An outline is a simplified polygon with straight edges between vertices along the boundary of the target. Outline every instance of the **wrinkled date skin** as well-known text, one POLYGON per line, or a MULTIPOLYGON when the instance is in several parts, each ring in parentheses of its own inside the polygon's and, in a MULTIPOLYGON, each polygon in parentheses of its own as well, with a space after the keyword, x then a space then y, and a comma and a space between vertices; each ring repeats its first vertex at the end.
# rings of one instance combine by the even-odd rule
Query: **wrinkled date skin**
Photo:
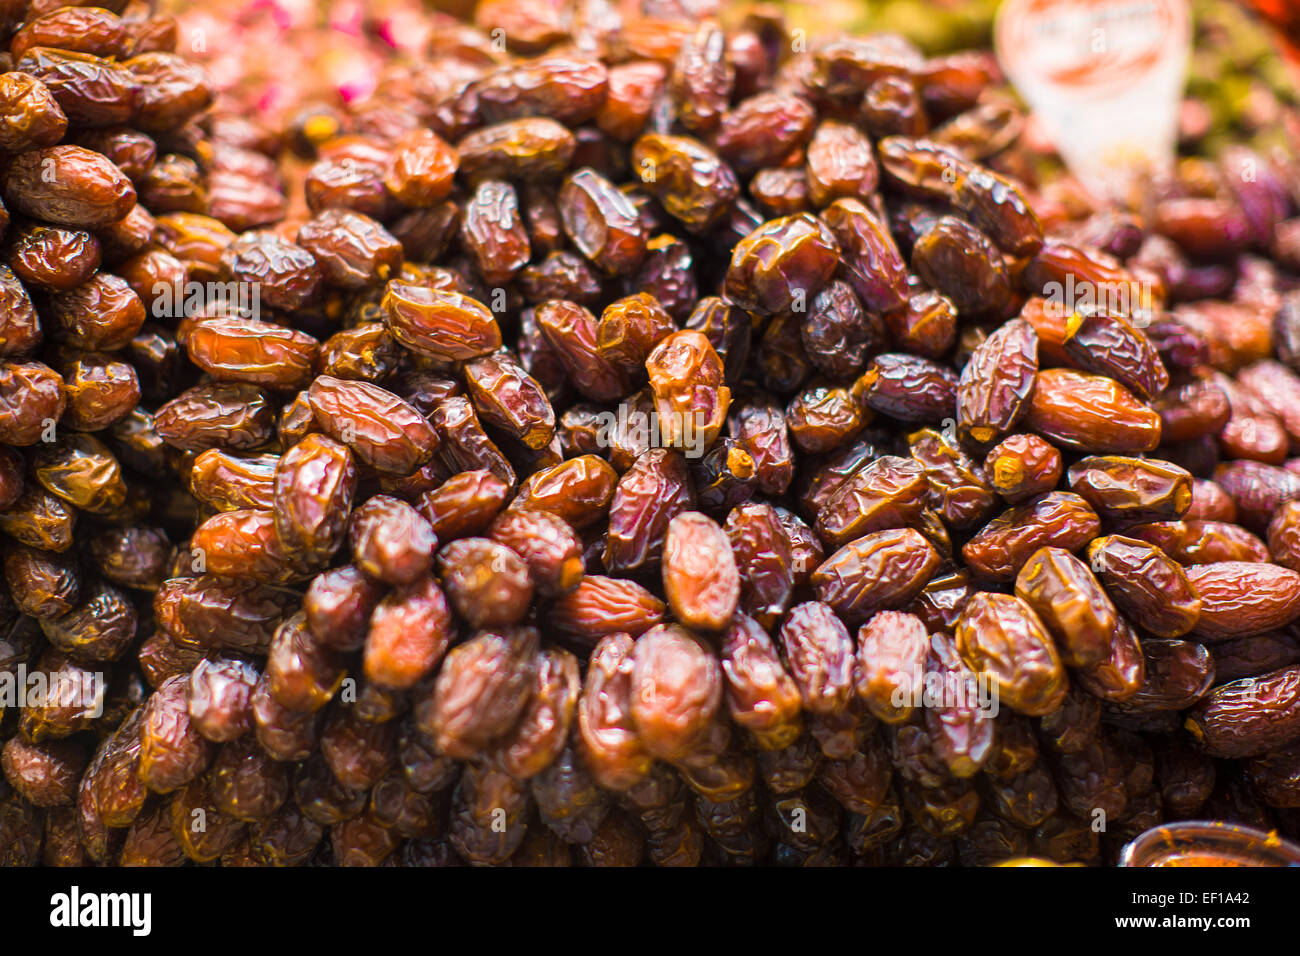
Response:
POLYGON ((1087 562, 1121 611, 1143 628, 1162 637, 1173 638, 1187 633, 1198 623, 1202 605, 1201 598, 1183 569, 1158 548, 1144 542, 1117 535, 1096 538, 1087 548, 1087 562))
POLYGON ((1264 47, 1209 14, 1197 18, 1197 83, 1180 108, 1179 160, 1129 209, 1082 189, 1051 156, 986 49, 959 51, 886 15, 872 33, 802 35, 784 3, 722 10, 714 0, 512 0, 419 4, 341 32, 325 21, 269 31, 236 17, 206 53, 149 2, 0 1, 0 417, 0 671, 83 692, 0 704, 0 865, 335 866, 867 866, 1114 865, 1130 841, 1173 820, 1206 819, 1300 838, 1300 168, 1289 91, 1216 56, 1264 47), (320 99, 309 91, 346 79, 362 46, 368 82, 320 99), (303 51, 333 54, 306 72, 303 51))
POLYGON ((1043 245, 1043 233, 1041 224, 1018 187, 1008 179, 986 168, 968 165, 962 168, 953 188, 953 202, 1001 249, 1018 258, 1033 256, 1043 245))
POLYGON ((873 411, 905 422, 923 424, 941 424, 944 420, 952 418, 956 407, 958 378, 948 367, 927 359, 898 353, 886 353, 877 356, 853 385, 853 393, 873 411))
POLYGON ((1067 481, 1072 491, 1084 498, 1104 520, 1131 522, 1179 518, 1185 514, 1192 502, 1192 475, 1180 467, 1158 460, 1129 458, 1118 456, 1091 456, 1078 460, 1067 472, 1067 481))
POLYGON ((822 540, 834 546, 841 545, 871 532, 915 523, 921 516, 930 487, 925 472, 916 461, 895 456, 882 456, 851 476, 823 505, 815 526, 822 540))
POLYGON ((940 676, 949 686, 966 688, 968 695, 964 701, 958 698, 940 705, 926 708, 924 720, 935 754, 942 760, 950 774, 957 779, 968 779, 974 776, 996 753, 996 724, 989 714, 982 712, 976 677, 962 660, 952 639, 946 635, 937 635, 933 638, 927 665, 929 671, 940 676))
POLYGON ((1015 592, 1039 617, 1053 634, 1065 663, 1072 667, 1087 667, 1103 660, 1107 655, 1112 637, 1117 625, 1117 611, 1110 598, 1086 565, 1067 551, 1053 547, 1046 547, 1034 553, 1018 573, 1015 583, 1015 592))
POLYGON ((309 384, 313 362, 317 356, 318 342, 306 334, 265 322, 240 319, 209 319, 197 324, 187 336, 186 347, 191 360, 218 380, 246 382, 255 385, 282 388, 299 388, 309 384))
POLYGON ((815 714, 834 714, 846 709, 853 692, 853 643, 849 632, 827 604, 816 602, 806 602, 793 608, 782 625, 780 635, 792 676, 799 688, 805 710, 815 714))
POLYGON ((588 675, 577 706, 578 746, 588 768, 597 782, 609 789, 620 791, 633 787, 649 773, 653 759, 642 742, 636 729, 631 710, 633 696, 636 692, 633 676, 633 639, 624 632, 607 636, 594 648, 588 666, 588 675))
MULTIPOLYGON (((356 594, 364 610, 367 604, 374 606, 364 636, 363 668, 367 679, 384 688, 405 689, 412 687, 434 670, 456 635, 456 628, 446 596, 433 578, 429 576, 408 586, 391 591, 380 600, 378 594, 366 589, 370 579, 355 580, 351 588, 341 584, 315 604, 319 617, 339 624, 331 645, 348 647, 361 641, 342 629, 352 624, 345 616, 352 608, 338 605, 356 594)), ((322 621, 312 624, 313 605, 308 603, 308 623, 319 633, 323 633, 322 621)))
POLYGON ((792 744, 800 733, 801 694, 798 687, 787 671, 774 643, 763 628, 750 618, 740 614, 734 621, 721 644, 721 664, 726 681, 726 702, 731 719, 754 735, 757 744, 766 751, 779 751, 792 744))
POLYGON ((372 577, 391 585, 409 585, 424 577, 431 569, 437 540, 427 520, 403 500, 377 494, 353 511, 350 520, 348 535, 355 565, 372 577))
POLYGON ((666 608, 664 602, 644 587, 630 580, 587 574, 576 587, 554 603, 551 608, 550 626, 559 632, 592 644, 607 635, 623 632, 636 636, 663 621, 666 608))
POLYGON ((589 167, 568 176, 560 192, 558 202, 565 230, 578 249, 599 268, 610 274, 625 274, 635 269, 646 255, 646 238, 643 225, 632 202, 610 182, 589 167))
POLYGON ((686 625, 708 631, 718 631, 726 628, 737 608, 740 595, 740 578, 730 543, 720 527, 705 514, 686 510, 674 517, 669 523, 664 542, 663 561, 663 582, 669 605, 676 617, 686 625))
POLYGON ((581 393, 595 401, 610 401, 623 395, 630 389, 627 374, 623 369, 600 354, 598 347, 598 322, 590 311, 576 302, 554 299, 544 303, 537 309, 536 320, 542 337, 581 393))
POLYGON ((568 593, 578 586, 584 575, 583 543, 572 526, 562 518, 549 512, 521 509, 506 511, 494 520, 488 532, 492 540, 514 552, 524 563, 538 593, 549 596, 568 593))
POLYGON ((773 625, 791 604, 795 583, 794 548, 780 515, 774 507, 765 503, 746 502, 732 509, 724 527, 740 577, 740 607, 767 627, 773 625))
POLYGON ((122 172, 101 154, 75 146, 52 146, 46 149, 33 150, 20 154, 7 168, 3 181, 5 197, 17 210, 33 217, 72 227, 101 226, 119 220, 135 205, 136 195, 132 184, 122 172))
POLYGON ((907 266, 893 238, 882 222, 861 202, 853 198, 844 198, 831 203, 822 213, 822 218, 835 238, 844 257, 842 265, 847 280, 866 308, 883 313, 892 313, 904 305, 908 296, 907 266))
POLYGON ((668 213, 679 220, 689 229, 700 230, 717 223, 740 191, 734 171, 714 153, 698 141, 689 138, 649 132, 634 144, 631 157, 633 166, 643 185, 658 198, 668 213))
POLYGON ((256 448, 270 437, 273 429, 273 410, 263 394, 251 385, 236 383, 214 383, 195 386, 161 407, 155 414, 153 423, 158 435, 170 445, 183 451, 201 451, 218 447, 236 450, 256 448))
POLYGON ((1200 600, 1201 612, 1192 633, 1207 642, 1272 630, 1288 624, 1300 615, 1300 573, 1270 563, 1229 561, 1194 566, 1187 569, 1187 578, 1200 600))
POLYGON ((613 572, 626 574, 652 568, 660 561, 669 524, 677 514, 693 509, 694 503, 693 486, 684 457, 672 450, 653 448, 641 455, 619 479, 609 506, 609 528, 606 536, 602 558, 605 568, 613 572))
POLYGON ((1011 295, 1011 286, 997 249, 987 236, 963 220, 946 215, 940 218, 917 241, 912 252, 912 264, 918 275, 953 301, 959 311, 965 314, 996 314, 1005 309, 1011 295))
POLYGON ((929 648, 929 636, 923 622, 914 615, 893 611, 880 611, 859 630, 857 637, 857 667, 855 673, 855 690, 872 714, 886 723, 895 724, 906 722, 914 711, 916 696, 922 685, 929 648))
POLYGON ((1189 641, 1149 639, 1143 642, 1142 650, 1145 660, 1145 680, 1138 692, 1123 703, 1122 710, 1156 711, 1180 711, 1191 707, 1209 691, 1216 678, 1214 661, 1209 648, 1189 641))
POLYGON ((958 530, 976 525, 989 517, 998 501, 985 469, 968 457, 955 441, 933 429, 923 429, 908 435, 908 446, 911 457, 921 464, 929 484, 926 502, 949 527, 958 530))
POLYGON ((877 610, 903 606, 920 592, 940 564, 939 554, 924 536, 912 529, 877 532, 851 542, 832 554, 813 572, 810 582, 815 594, 848 622, 860 623, 877 610))
POLYGON ((535 589, 527 565, 519 555, 506 546, 485 538, 465 538, 450 543, 440 550, 437 561, 439 578, 458 614, 472 625, 485 627, 513 624, 523 620, 535 589))
POLYGON ((276 536, 287 554, 310 567, 324 565, 343 543, 345 517, 351 506, 356 487, 356 470, 353 458, 347 447, 324 436, 309 435, 282 456, 275 469, 273 498, 276 536))
POLYGON ((322 375, 313 382, 308 393, 316 423, 338 442, 349 447, 361 460, 379 470, 401 475, 409 473, 432 457, 438 445, 438 436, 426 419, 407 403, 391 392, 366 382, 348 381, 322 375))
POLYGON ((510 775, 521 780, 531 778, 552 765, 559 756, 569 735, 581 686, 578 661, 574 655, 562 649, 548 648, 542 651, 538 660, 536 684, 511 738, 501 744, 495 758, 510 775))
POLYGON ((494 315, 478 301, 457 291, 412 284, 395 279, 386 286, 383 302, 388 327, 398 342, 419 354, 446 361, 463 360, 491 353, 501 345, 501 334, 494 315))
POLYGON ((686 756, 705 732, 720 706, 723 686, 722 671, 716 656, 688 631, 674 625, 659 625, 639 637, 632 652, 632 685, 631 716, 642 744, 658 758, 672 760, 686 756))
POLYGON ((645 360, 664 443, 669 446, 690 450, 695 458, 715 440, 724 425, 731 398, 731 389, 724 384, 724 369, 715 349, 703 334, 692 330, 683 330, 670 334, 660 342, 645 360))
POLYGON ((1065 369, 1047 369, 1040 372, 1025 422, 1026 426, 1049 440, 1077 449, 1122 454, 1151 451, 1160 443, 1161 421, 1157 413, 1142 403, 1115 380, 1104 376, 1065 369))
POLYGON ((992 443, 1009 433, 1028 411, 1028 400, 1033 391, 1038 371, 1038 337, 1030 323, 1017 319, 1003 325, 977 348, 963 370, 957 387, 957 420, 962 436, 983 446, 992 443))
POLYGON ((1054 544, 1070 551, 1078 551, 1098 534, 1101 528, 1099 519, 1081 496, 1067 492, 1054 492, 1027 504, 1010 509, 994 519, 963 547, 963 555, 974 570, 995 580, 1012 581, 1031 555, 1042 546, 1054 544))
POLYGON ((1076 312, 1066 323, 1063 347, 1067 356, 1082 369, 1110 376, 1141 399, 1150 401, 1169 385, 1169 375, 1155 347, 1143 332, 1118 315, 1076 312))
POLYGON ((538 662, 537 632, 530 628, 504 629, 499 633, 483 631, 455 648, 448 654, 431 694, 416 712, 420 727, 436 744, 440 752, 448 756, 464 758, 478 753, 495 738, 511 728, 527 701, 526 690, 532 686, 538 662))
POLYGON ((166 682, 150 700, 143 715, 140 730, 139 776, 144 784, 156 793, 167 793, 182 787, 204 770, 212 755, 212 745, 192 730, 187 708, 188 680, 187 676, 173 678, 166 682))
POLYGON ((1054 643, 1039 618, 1027 603, 1013 596, 984 592, 975 596, 968 602, 956 627, 956 646, 963 660, 977 674, 987 674, 997 688, 1001 700, 1017 711, 1032 716, 1042 716, 1057 709, 1068 687, 1068 682, 1054 643))
POLYGON ((482 420, 509 433, 531 449, 541 449, 550 442, 555 433, 555 413, 541 386, 518 365, 495 357, 482 357, 466 363, 464 367, 467 387, 482 420))
POLYGON ((1093 665, 1076 671, 1079 684, 1090 693, 1103 700, 1124 702, 1139 691, 1145 679, 1145 661, 1137 635, 1127 621, 1120 617, 1112 637, 1107 656, 1093 665))
POLYGON ((1064 470, 1060 451, 1037 435, 1016 433, 991 448, 984 462, 985 472, 993 488, 1010 503, 1017 504, 1045 493, 1056 487, 1064 470))
POLYGON ((1235 681, 1214 689, 1187 715, 1186 728, 1211 756, 1238 758, 1253 756, 1281 747, 1300 736, 1300 668, 1290 667, 1254 678, 1235 681))
POLYGON ((830 229, 807 213, 770 221, 743 239, 735 248, 724 286, 727 298, 744 309, 767 314, 807 309, 809 303, 831 277, 838 263, 839 247, 830 229))

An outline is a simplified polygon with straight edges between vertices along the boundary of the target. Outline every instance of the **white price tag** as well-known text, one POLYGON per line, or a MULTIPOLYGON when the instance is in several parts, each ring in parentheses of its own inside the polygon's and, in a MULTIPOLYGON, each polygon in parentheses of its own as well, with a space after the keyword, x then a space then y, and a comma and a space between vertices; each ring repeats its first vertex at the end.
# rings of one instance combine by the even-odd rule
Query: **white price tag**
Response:
POLYGON ((1086 187, 1103 197, 1131 201, 1134 187, 1149 176, 1168 170, 1176 153, 1179 111, 1189 53, 1191 26, 1186 0, 1006 0, 999 9, 995 27, 995 46, 1004 71, 1033 110, 1070 168, 1086 187))

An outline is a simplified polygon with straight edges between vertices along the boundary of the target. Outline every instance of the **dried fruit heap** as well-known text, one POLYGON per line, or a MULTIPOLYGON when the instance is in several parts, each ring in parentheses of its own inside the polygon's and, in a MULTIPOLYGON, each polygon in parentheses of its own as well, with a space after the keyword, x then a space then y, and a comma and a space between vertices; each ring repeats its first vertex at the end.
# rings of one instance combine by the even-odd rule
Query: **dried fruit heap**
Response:
POLYGON ((439 21, 424 60, 395 62, 373 96, 345 110, 312 109, 275 136, 217 109, 203 72, 172 53, 176 31, 137 2, 107 10, 6 4, 12 71, 0 76, 0 190, 9 213, 0 278, 0 531, 6 536, 0 678, 41 671, 71 682, 106 676, 101 708, 81 700, 7 701, 1 716, 0 861, 7 864, 757 864, 978 864, 1029 854, 1065 861, 1104 862, 1154 822, 1199 816, 1300 831, 1300 407, 1300 164, 1283 153, 1186 160, 1136 214, 1096 208, 1067 180, 1040 184, 987 55, 927 57, 892 35, 801 41, 764 7, 737 16, 732 30, 667 2, 658 20, 615 6, 490 0, 470 26, 439 21), (927 678, 996 694, 997 701, 915 697, 927 678), (312 163, 295 178, 285 144, 312 163))

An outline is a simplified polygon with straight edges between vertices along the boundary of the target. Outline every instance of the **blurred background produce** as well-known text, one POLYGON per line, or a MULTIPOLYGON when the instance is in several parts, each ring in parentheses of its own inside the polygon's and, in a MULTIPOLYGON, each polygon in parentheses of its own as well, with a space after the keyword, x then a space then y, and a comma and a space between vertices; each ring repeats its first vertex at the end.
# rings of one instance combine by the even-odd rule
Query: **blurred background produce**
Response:
MULTIPOLYGON (((395 54, 416 55, 439 25, 451 30, 457 16, 473 17, 475 0, 371 0, 243 0, 235 3, 170 0, 161 7, 176 12, 182 29, 181 50, 205 63, 232 111, 252 111, 272 125, 306 103, 354 102, 374 92, 395 54), (428 7, 448 15, 444 22, 424 15, 428 7)), ((1183 116, 1184 151, 1214 153, 1226 143, 1246 141, 1260 148, 1285 142, 1286 130, 1300 127, 1294 115, 1300 69, 1300 6, 1288 0, 1191 0, 1196 33, 1183 116)), ((782 0, 778 4, 791 26, 811 36, 835 31, 860 32, 885 29, 905 35, 929 54, 988 47, 998 0, 782 0)))

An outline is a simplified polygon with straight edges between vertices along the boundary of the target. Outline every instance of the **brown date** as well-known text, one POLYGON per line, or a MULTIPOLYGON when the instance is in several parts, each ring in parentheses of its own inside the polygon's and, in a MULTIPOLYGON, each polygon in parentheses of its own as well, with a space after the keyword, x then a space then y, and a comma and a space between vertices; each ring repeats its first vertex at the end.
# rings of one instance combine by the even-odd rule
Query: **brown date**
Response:
POLYGON ((720 527, 706 515, 693 511, 683 511, 670 520, 664 540, 662 569, 664 590, 674 615, 685 625, 708 631, 718 631, 726 628, 737 608, 740 595, 740 580, 730 543, 720 527))
POLYGON ((977 674, 986 674, 992 680, 1001 700, 1017 711, 1032 716, 1041 716, 1055 711, 1066 693, 1068 682, 1054 643, 1042 622, 1027 603, 1016 597, 988 592, 974 595, 964 609, 956 627, 956 647, 965 663, 977 674))

